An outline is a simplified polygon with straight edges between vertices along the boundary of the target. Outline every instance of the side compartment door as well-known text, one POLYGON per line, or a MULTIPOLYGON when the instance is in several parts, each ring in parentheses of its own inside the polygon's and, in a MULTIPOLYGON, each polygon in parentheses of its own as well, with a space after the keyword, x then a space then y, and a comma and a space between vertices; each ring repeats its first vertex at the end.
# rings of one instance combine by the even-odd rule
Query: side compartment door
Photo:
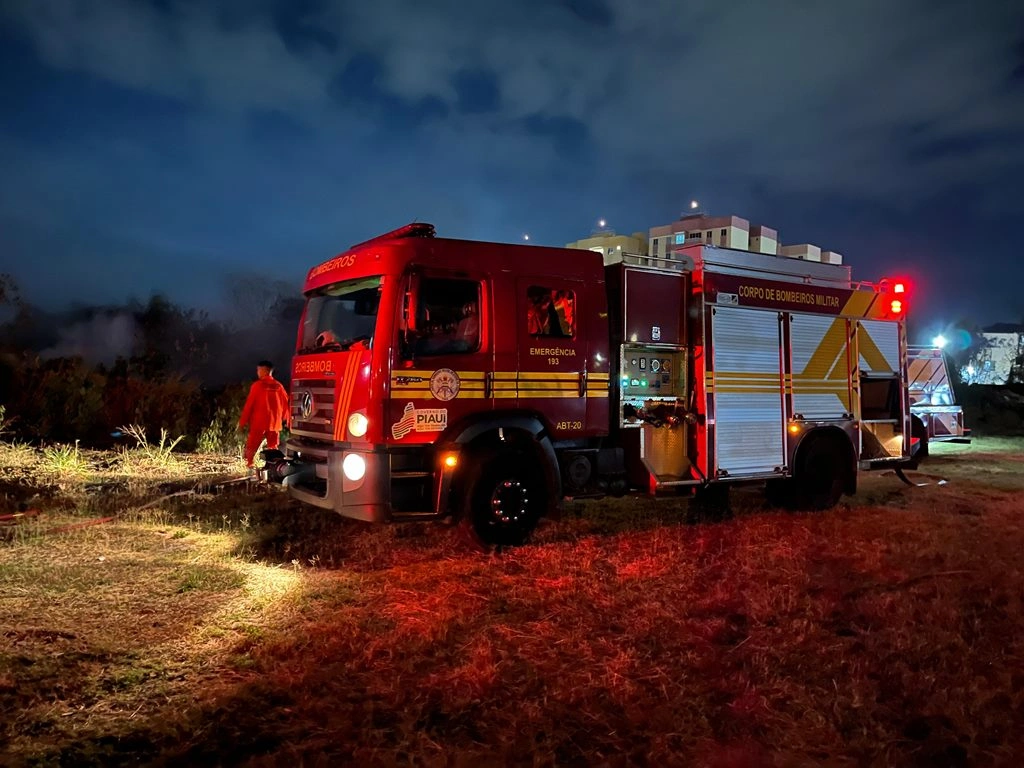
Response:
POLYGON ((777 311, 716 306, 712 310, 712 370, 707 377, 714 396, 716 473, 721 476, 762 475, 772 473, 784 465, 784 404, 781 361, 781 323, 777 311))
MULTIPOLYGON (((555 439, 579 435, 585 428, 587 383, 585 378, 587 348, 582 326, 585 321, 585 313, 578 311, 584 291, 581 283, 561 278, 537 277, 517 279, 517 316, 507 321, 517 323, 518 353, 518 368, 516 375, 517 407, 536 411, 543 415, 553 429, 555 439)), ((508 388, 508 382, 495 381, 496 388, 508 388)))
POLYGON ((850 341, 848 321, 841 317, 795 313, 790 316, 790 348, 793 383, 793 396, 792 415, 809 420, 840 420, 854 413, 852 397, 853 380, 851 374, 849 349, 850 341))
POLYGON ((911 435, 910 424, 910 403, 907 374, 905 337, 901 323, 878 320, 859 320, 856 324, 856 349, 857 353, 856 390, 859 395, 858 415, 862 423, 862 452, 873 458, 879 458, 865 448, 866 431, 872 433, 877 439, 884 455, 891 458, 909 456, 911 435))

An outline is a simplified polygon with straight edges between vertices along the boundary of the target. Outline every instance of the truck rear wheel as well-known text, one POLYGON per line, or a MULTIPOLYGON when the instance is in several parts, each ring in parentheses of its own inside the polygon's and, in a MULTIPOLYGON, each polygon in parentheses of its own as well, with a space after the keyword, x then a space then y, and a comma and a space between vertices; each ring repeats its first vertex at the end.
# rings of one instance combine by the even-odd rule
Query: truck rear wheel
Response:
POLYGON ((525 543, 547 508, 548 494, 540 468, 528 450, 509 446, 489 451, 473 460, 465 470, 468 481, 462 498, 461 525, 467 528, 476 540, 486 546, 517 546, 525 543))
POLYGON ((831 436, 823 435, 819 437, 811 437, 808 445, 801 446, 798 463, 798 471, 793 488, 795 506, 800 509, 823 510, 833 507, 839 502, 847 482, 847 469, 843 448, 838 439, 831 436))
POLYGON ((793 506, 794 488, 794 484, 792 478, 777 478, 766 481, 765 498, 769 506, 786 508, 793 506))

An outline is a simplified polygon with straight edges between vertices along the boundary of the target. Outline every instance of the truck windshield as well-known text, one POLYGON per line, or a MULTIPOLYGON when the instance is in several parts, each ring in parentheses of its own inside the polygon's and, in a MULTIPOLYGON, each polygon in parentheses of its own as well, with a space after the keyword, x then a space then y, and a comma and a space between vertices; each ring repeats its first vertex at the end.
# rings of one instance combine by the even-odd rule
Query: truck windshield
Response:
POLYGON ((345 350, 355 348, 370 348, 375 329, 380 298, 381 276, 354 279, 333 284, 318 290, 308 298, 303 323, 300 353, 345 350))

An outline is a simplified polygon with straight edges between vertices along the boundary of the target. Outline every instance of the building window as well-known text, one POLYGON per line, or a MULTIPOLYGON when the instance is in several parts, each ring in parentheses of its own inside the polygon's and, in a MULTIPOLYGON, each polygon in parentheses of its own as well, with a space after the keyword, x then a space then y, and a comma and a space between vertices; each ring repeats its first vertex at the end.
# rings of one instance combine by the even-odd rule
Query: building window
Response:
POLYGON ((474 352, 480 347, 480 283, 475 281, 443 278, 424 278, 420 284, 416 321, 417 335, 412 347, 415 355, 436 355, 474 352))
POLYGON ((527 317, 528 332, 532 337, 575 338, 576 299, 573 291, 534 285, 529 287, 527 291, 528 304, 527 317))
POLYGON ((727 235, 727 229, 722 229, 721 231, 721 235, 724 239, 727 235))

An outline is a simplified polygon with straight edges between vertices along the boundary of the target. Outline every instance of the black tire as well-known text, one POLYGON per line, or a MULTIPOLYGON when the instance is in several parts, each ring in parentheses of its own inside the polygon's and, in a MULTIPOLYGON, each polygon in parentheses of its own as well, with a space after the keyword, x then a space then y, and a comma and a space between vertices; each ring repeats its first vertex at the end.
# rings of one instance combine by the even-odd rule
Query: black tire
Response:
POLYGON ((778 479, 767 480, 765 488, 765 499, 769 506, 785 508, 789 508, 793 505, 795 488, 792 478, 780 478, 778 479))
POLYGON ((920 439, 920 446, 918 450, 915 454, 911 463, 911 468, 916 469, 920 463, 928 458, 929 454, 929 448, 928 429, 920 418, 916 415, 911 415, 911 436, 920 439))
POLYGON ((843 448, 838 439, 829 436, 811 437, 807 446, 801 446, 798 461, 798 471, 794 479, 795 505, 797 509, 814 510, 825 510, 833 507, 839 502, 847 482, 848 469, 845 458, 843 448))
POLYGON ((467 484, 462 492, 460 523, 482 546, 518 546, 525 543, 547 509, 549 493, 544 480, 543 472, 534 452, 525 447, 501 446, 479 456, 466 467, 467 484))

